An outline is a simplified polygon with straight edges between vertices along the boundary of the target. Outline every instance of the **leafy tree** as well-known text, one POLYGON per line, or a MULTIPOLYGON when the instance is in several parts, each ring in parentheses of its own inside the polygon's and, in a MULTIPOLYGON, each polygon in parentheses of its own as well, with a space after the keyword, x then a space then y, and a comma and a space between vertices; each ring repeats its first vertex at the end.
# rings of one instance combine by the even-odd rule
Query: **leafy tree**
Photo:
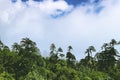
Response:
POLYGON ((23 38, 22 41, 20 42, 21 47, 24 50, 24 53, 27 53, 25 54, 27 56, 33 53, 38 53, 39 52, 39 49, 36 47, 36 43, 29 39, 29 38, 23 38), (29 54, 27 55, 27 54, 29 54))
POLYGON ((58 53, 57 53, 55 44, 52 43, 50 47, 50 62, 54 64, 56 64, 58 60, 58 53))
POLYGON ((0 39, 0 51, 3 50, 4 46, 4 45, 0 39))
POLYGON ((36 47, 36 43, 31 40, 28 38, 23 38, 20 42, 20 44, 16 43, 14 43, 12 47, 12 51, 16 53, 17 54, 19 55, 16 57, 17 59, 15 63, 14 62, 15 73, 15 77, 17 80, 19 76, 20 77, 26 75, 29 71, 33 71, 32 70, 33 65, 37 65, 42 66, 44 63, 41 57, 39 49, 36 47))
POLYGON ((52 43, 50 47, 50 52, 51 50, 50 55, 56 54, 55 53, 56 49, 55 51, 56 47, 54 43, 52 43))
POLYGON ((96 57, 98 61, 98 64, 99 70, 103 70, 107 71, 109 69, 114 68, 114 67, 116 63, 117 59, 116 59, 118 52, 115 48, 114 46, 117 45, 117 40, 116 42, 113 38, 110 43, 106 43, 102 46, 102 50, 104 50, 96 54, 96 57))
POLYGON ((57 51, 57 55, 62 59, 65 55, 62 53, 63 51, 61 47, 59 47, 57 51))
POLYGON ((74 67, 75 66, 75 62, 76 60, 75 56, 71 53, 71 50, 74 49, 70 46, 68 46, 68 51, 66 55, 66 56, 68 67, 71 67, 69 66, 74 67))
POLYGON ((95 46, 89 46, 88 50, 87 48, 85 52, 87 54, 88 58, 89 60, 91 56, 92 58, 92 52, 95 52, 97 50, 93 47, 95 46))
POLYGON ((12 46, 12 51, 19 55, 20 55, 21 51, 20 53, 21 50, 21 46, 17 43, 14 43, 12 46))
POLYGON ((95 63, 92 56, 92 52, 95 52, 97 50, 93 47, 95 46, 89 46, 88 50, 87 48, 85 52, 87 55, 88 56, 84 57, 86 58, 81 61, 83 65, 84 63, 85 65, 85 66, 93 68, 91 67, 93 67, 95 63))

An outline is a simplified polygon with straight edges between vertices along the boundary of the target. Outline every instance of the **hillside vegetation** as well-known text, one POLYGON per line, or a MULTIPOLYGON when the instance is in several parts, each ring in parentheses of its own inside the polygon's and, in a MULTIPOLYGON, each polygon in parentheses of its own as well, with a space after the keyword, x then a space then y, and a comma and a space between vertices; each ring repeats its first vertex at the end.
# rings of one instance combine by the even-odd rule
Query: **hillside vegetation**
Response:
POLYGON ((0 40, 0 80, 120 80, 120 58, 118 50, 117 51, 116 46, 119 46, 120 42, 117 41, 113 39, 109 42, 108 43, 104 43, 102 47, 101 46, 101 51, 97 52, 94 46, 89 46, 85 51, 85 53, 80 53, 86 55, 85 58, 84 58, 79 61, 75 59, 77 58, 73 55, 76 53, 72 53, 72 46, 68 46, 67 51, 68 52, 63 52, 63 49, 60 47, 57 49, 54 43, 50 45, 50 52, 48 57, 44 57, 42 56, 40 51, 36 45, 37 44, 28 38, 24 38, 19 42, 21 43, 15 43, 12 45, 12 49, 11 49, 3 43, 0 40), (94 52, 96 53, 95 56, 92 56, 93 51, 94 52))

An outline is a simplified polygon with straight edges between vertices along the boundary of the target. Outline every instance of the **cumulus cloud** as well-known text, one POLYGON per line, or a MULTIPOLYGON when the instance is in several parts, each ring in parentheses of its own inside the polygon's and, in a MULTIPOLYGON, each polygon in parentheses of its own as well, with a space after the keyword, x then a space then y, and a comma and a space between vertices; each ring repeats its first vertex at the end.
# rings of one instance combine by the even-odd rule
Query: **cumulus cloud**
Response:
POLYGON ((120 18, 120 1, 118 0, 106 0, 101 2, 97 5, 93 5, 79 6, 75 8, 71 5, 69 5, 64 1, 62 0, 54 2, 53 0, 46 0, 40 3, 29 0, 28 2, 24 3, 19 0, 15 3, 11 3, 10 1, 1 0, 0 3, 0 36, 3 41, 4 42, 9 45, 14 42, 19 40, 24 37, 30 37, 30 38, 38 43, 38 45, 42 51, 47 50, 48 52, 49 46, 51 43, 55 43, 58 47, 58 45, 64 48, 64 49, 68 47, 66 46, 72 45, 74 49, 75 48, 73 52, 74 52, 78 59, 82 57, 85 50, 88 46, 92 45, 96 45, 96 48, 100 48, 100 47, 104 42, 108 41, 113 38, 120 40, 119 35, 120 34, 119 30, 120 22, 119 24, 120 18), (63 13, 64 12, 70 12, 69 14, 56 18, 51 17, 51 15, 59 15, 63 13), (100 12, 95 12, 95 10, 100 8, 101 10, 100 12))

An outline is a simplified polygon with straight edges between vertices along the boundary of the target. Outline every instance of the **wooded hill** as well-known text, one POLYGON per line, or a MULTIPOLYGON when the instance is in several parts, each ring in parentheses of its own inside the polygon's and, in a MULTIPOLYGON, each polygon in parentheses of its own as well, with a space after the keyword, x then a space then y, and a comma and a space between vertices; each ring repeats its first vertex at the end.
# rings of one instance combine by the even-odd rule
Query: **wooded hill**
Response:
POLYGON ((119 46, 120 42, 119 42, 114 39, 107 43, 104 43, 102 47, 101 46, 101 51, 99 52, 95 52, 96 50, 95 50, 94 46, 89 46, 88 49, 86 49, 85 53, 80 53, 86 55, 85 58, 84 58, 79 61, 76 60, 76 58, 72 52, 72 46, 68 46, 68 50, 65 55, 64 53, 63 55, 63 50, 60 46, 57 50, 55 44, 51 44, 50 47, 50 52, 48 57, 43 57, 40 52, 40 51, 36 45, 37 44, 28 38, 24 38, 19 42, 21 43, 15 43, 12 45, 12 49, 11 49, 3 43, 0 40, 0 80, 120 80, 120 58, 119 53, 115 47, 118 46, 119 46), (97 53, 94 55, 96 56, 92 56, 92 55, 93 52, 97 53))

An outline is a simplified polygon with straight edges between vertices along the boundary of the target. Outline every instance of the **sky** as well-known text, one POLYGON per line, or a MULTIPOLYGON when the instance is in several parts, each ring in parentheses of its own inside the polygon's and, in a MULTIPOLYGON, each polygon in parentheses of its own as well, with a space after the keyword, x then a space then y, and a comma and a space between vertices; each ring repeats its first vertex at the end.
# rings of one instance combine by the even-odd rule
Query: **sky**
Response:
POLYGON ((99 52, 103 43, 108 42, 112 39, 120 40, 120 0, 0 0, 0 39, 7 45, 11 47, 11 46, 14 42, 18 42, 19 43, 21 39, 27 37, 36 42, 38 47, 40 48, 41 54, 45 56, 49 54, 49 48, 52 42, 53 43, 57 46, 55 48, 62 47, 64 51, 63 53, 66 53, 67 49, 67 48, 70 44, 73 48, 73 53, 76 57, 78 59, 84 58, 86 55, 84 54, 86 49, 90 46, 94 46, 97 50, 97 52, 99 52))

